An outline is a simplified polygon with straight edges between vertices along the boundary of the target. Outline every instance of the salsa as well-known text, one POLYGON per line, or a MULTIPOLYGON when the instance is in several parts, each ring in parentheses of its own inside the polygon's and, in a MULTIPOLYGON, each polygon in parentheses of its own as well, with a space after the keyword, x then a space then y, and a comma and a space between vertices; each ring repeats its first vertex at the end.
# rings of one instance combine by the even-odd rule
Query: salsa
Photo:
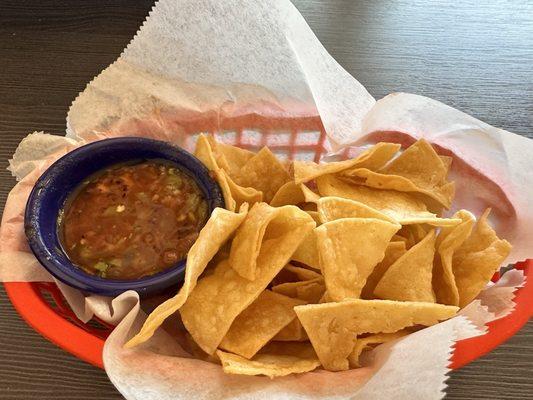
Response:
POLYGON ((88 273, 110 279, 136 279, 160 272, 174 265, 185 257, 207 219, 207 203, 199 187, 191 177, 177 168, 163 162, 147 161, 138 164, 114 166, 84 182, 67 202, 59 227, 64 249, 71 261, 88 273))

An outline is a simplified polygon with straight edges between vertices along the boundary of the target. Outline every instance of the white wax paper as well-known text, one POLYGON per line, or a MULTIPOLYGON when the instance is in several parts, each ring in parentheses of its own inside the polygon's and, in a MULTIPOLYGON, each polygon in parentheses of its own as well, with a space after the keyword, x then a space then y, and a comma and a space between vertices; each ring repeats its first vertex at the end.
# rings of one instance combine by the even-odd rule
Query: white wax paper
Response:
MULTIPOLYGON (((139 32, 118 60, 93 80, 74 102, 67 116, 67 138, 35 133, 22 141, 10 164, 10 169, 19 181, 8 197, 0 231, 0 279, 4 281, 39 281, 52 279, 30 254, 23 232, 23 212, 28 195, 39 175, 59 156, 86 142, 115 136, 140 135, 175 142, 191 150, 191 125, 223 134, 226 122, 232 118, 252 114, 268 120, 321 117, 328 139, 324 147, 334 153, 351 144, 356 153, 359 146, 384 139, 406 143, 422 136, 437 145, 441 152, 455 157, 451 173, 458 186, 454 208, 467 208, 478 215, 487 205, 493 208, 493 221, 499 233, 514 245, 509 263, 531 257, 533 211, 528 205, 533 198, 531 177, 533 146, 532 141, 486 124, 446 105, 424 97, 408 94, 391 94, 378 102, 326 52, 296 9, 286 0, 272 1, 163 0, 158 2, 139 32), (212 122, 207 125, 195 125, 206 119, 212 122)), ((121 344, 137 330, 145 316, 140 310, 137 295, 130 291, 114 299, 97 296, 86 297, 77 290, 58 284, 76 314, 85 321, 95 315, 118 326, 106 342, 104 356, 106 370, 112 381, 127 399, 262 399, 273 398, 288 399, 341 398, 364 399, 442 399, 452 343, 456 340, 482 334, 486 331, 486 322, 504 316, 513 309, 513 291, 524 282, 522 272, 510 271, 495 285, 491 285, 455 318, 392 343, 380 346, 367 357, 365 368, 335 373, 320 371, 273 380, 262 377, 230 376, 223 374, 219 366, 190 358, 170 334, 160 329, 150 341, 138 348, 123 350, 121 344)), ((306 135, 307 144, 316 144, 318 135, 306 135)))

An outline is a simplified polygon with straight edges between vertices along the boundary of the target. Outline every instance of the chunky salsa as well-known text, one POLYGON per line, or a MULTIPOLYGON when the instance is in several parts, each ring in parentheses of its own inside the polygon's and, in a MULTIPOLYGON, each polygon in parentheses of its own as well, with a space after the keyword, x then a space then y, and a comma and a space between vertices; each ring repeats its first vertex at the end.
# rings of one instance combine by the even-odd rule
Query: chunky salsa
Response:
POLYGON ((114 166, 85 182, 67 203, 59 225, 64 249, 72 262, 87 272, 107 279, 136 279, 154 274, 171 267, 184 258, 197 237, 208 216, 207 203, 199 187, 190 176, 171 165, 155 161, 148 161, 133 165, 114 166))

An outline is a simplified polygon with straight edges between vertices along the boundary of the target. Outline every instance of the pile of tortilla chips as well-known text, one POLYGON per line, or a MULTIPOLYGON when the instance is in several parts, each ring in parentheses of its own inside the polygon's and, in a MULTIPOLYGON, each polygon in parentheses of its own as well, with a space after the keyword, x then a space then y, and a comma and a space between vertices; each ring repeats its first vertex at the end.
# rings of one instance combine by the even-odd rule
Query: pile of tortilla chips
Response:
POLYGON ((226 373, 275 377, 323 368, 334 372, 361 366, 360 355, 374 346, 403 336, 452 317, 478 295, 507 256, 511 246, 507 241, 499 239, 487 222, 488 210, 478 220, 467 210, 458 211, 450 218, 439 217, 450 206, 454 195, 454 184, 446 179, 452 158, 438 155, 426 141, 420 140, 402 152, 398 144, 379 143, 352 160, 323 164, 296 161, 289 165, 278 160, 267 147, 255 153, 217 142, 211 137, 201 135, 198 140, 196 155, 212 172, 224 194, 226 209, 215 210, 188 254, 185 281, 179 293, 153 310, 140 332, 125 345, 131 347, 149 339, 166 318, 178 311, 195 347, 194 355, 220 363, 226 373))

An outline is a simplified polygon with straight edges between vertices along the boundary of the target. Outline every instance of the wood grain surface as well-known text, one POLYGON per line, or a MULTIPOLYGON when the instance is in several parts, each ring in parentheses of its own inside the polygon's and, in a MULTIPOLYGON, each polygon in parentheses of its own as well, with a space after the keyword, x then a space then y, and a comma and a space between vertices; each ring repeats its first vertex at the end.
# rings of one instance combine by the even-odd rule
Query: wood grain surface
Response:
MULTIPOLYGON (((529 1, 475 1, 448 2, 419 0, 399 1, 297 0, 295 4, 331 54, 377 98, 395 91, 407 91, 432 97, 458 108, 493 125, 531 137, 533 124, 533 3, 529 1)), ((66 113, 71 102, 90 80, 114 60, 136 32, 152 5, 149 0, 38 1, 2 1, 0 5, 0 206, 2 210, 8 192, 16 182, 5 169, 8 159, 21 139, 34 130, 64 135, 66 113)), ((0 399, 121 399, 120 395, 109 382, 104 372, 80 361, 51 344, 25 324, 11 306, 4 291, 0 289, 0 399)), ((493 352, 450 376, 446 399, 532 399, 533 323, 530 323, 513 338, 493 352)))

